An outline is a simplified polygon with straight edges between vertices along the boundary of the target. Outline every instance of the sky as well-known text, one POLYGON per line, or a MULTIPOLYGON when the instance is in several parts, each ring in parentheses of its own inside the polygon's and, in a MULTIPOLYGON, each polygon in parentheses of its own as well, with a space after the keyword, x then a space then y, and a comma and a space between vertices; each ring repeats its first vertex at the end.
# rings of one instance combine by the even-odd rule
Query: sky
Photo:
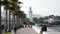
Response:
POLYGON ((18 0, 24 3, 20 5, 22 6, 21 9, 22 10, 23 10, 27 15, 29 11, 29 7, 31 7, 33 12, 33 14, 41 15, 45 16, 52 15, 59 15, 60 17, 60 0, 18 0))
MULTIPOLYGON (((60 16, 60 0, 18 0, 20 1, 24 4, 21 4, 22 8, 21 6, 21 10, 25 12, 27 15, 29 12, 29 8, 31 7, 34 15, 35 14, 45 16, 52 15, 56 15, 60 16)), ((2 6, 2 11, 4 11, 3 7, 2 6)))

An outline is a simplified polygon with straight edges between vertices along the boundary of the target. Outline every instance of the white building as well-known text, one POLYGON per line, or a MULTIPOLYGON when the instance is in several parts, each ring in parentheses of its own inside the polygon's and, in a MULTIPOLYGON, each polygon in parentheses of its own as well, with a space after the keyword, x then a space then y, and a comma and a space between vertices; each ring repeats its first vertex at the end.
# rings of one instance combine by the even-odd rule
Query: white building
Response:
POLYGON ((32 10, 30 6, 29 11, 29 18, 32 23, 33 19, 32 21, 33 16, 32 18, 33 13, 32 15, 32 10))

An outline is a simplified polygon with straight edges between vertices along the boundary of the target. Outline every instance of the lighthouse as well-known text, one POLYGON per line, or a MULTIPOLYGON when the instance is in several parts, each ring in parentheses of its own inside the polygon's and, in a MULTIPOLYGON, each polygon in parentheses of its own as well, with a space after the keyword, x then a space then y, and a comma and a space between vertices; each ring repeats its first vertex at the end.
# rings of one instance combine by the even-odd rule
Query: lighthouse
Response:
POLYGON ((32 14, 33 16, 32 12, 32 8, 30 6, 29 11, 29 17, 31 23, 32 21, 32 17, 33 19, 32 14))

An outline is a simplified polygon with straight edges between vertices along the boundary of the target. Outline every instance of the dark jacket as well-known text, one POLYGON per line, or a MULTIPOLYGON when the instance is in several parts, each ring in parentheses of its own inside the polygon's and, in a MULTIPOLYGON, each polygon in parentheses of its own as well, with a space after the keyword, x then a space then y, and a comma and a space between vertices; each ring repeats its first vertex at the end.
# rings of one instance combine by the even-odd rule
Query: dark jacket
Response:
POLYGON ((47 29, 46 25, 43 25, 42 27, 42 31, 47 31, 47 29))
POLYGON ((14 25, 14 29, 17 29, 17 25, 15 23, 14 25))

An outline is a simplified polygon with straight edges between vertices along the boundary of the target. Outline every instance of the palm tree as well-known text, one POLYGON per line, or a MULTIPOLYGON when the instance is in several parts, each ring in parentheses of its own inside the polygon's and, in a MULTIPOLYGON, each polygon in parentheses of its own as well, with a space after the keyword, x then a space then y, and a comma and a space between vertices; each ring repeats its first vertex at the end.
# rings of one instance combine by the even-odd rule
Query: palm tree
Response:
POLYGON ((8 1, 6 0, 4 0, 2 4, 2 5, 6 6, 4 7, 6 11, 6 22, 5 27, 5 31, 7 31, 7 26, 8 28, 7 24, 8 26, 7 21, 7 17, 8 19, 7 15, 8 11, 7 13, 8 7, 8 1))
MULTIPOLYGON (((19 0, 7 0, 10 2, 10 6, 13 6, 9 8, 13 8, 14 9, 10 9, 14 11, 10 11, 13 13, 13 16, 14 20, 13 20, 15 24, 15 16, 17 16, 16 13, 18 9, 19 11, 20 7, 17 5, 18 1, 19 0)), ((9 27, 10 25, 10 12, 9 10, 9 27)), ((21 3, 20 1, 19 3, 21 3)), ((18 20, 17 21, 18 23, 18 20)))
MULTIPOLYGON (((23 21, 26 17, 26 16, 23 11, 18 11, 18 16, 21 20, 22 23, 21 23, 23 26, 23 21)), ((19 23, 18 22, 18 24, 19 24, 19 23)))
POLYGON ((15 25, 15 20, 16 12, 18 12, 14 9, 11 10, 13 10, 12 13, 12 18, 13 20, 12 27, 14 22, 15 25))
MULTIPOLYGON (((9 7, 9 27, 9 31, 11 31, 11 21, 10 16, 11 14, 10 13, 12 13, 14 21, 15 24, 15 15, 14 15, 16 11, 14 7, 9 7)), ((13 26, 13 23, 12 24, 13 26)))
POLYGON ((2 34, 1 29, 1 0, 0 1, 0 34, 2 34))
POLYGON ((9 8, 9 32, 11 32, 11 23, 10 12, 11 12, 9 8))
MULTIPOLYGON (((9 32, 11 28, 10 25, 11 25, 10 18, 10 12, 13 12, 11 11, 10 10, 13 10, 11 8, 13 7, 9 6, 14 4, 15 3, 12 3, 7 0, 6 0, 2 2, 2 5, 4 5, 6 10, 6 29, 5 29, 7 32, 7 27, 9 27, 9 32), (9 19, 9 26, 7 26, 7 10, 9 10, 9 19), (7 5, 7 3, 8 3, 8 4, 7 5)), ((15 4, 15 5, 16 5, 17 4, 15 4)))
POLYGON ((16 16, 16 19, 17 19, 17 28, 19 28, 19 21, 21 19, 22 20, 27 16, 23 13, 23 11, 20 10, 19 11, 16 11, 13 13, 15 17, 16 16), (20 18, 20 19, 19 18, 20 18))
MULTIPOLYGON (((11 12, 13 13, 13 18, 14 19, 13 22, 15 23, 15 16, 19 17, 16 14, 17 11, 20 10, 20 7, 17 4, 16 2, 17 2, 17 0, 12 0, 14 2, 10 4, 13 4, 13 8, 15 8, 13 9, 14 11, 11 12), (15 2, 15 3, 14 3, 15 2), (14 9, 15 9, 15 10, 14 9)), ((21 3, 21 2, 18 2, 21 3)), ((18 21, 17 21, 18 24, 18 21)), ((13 23, 12 23, 13 24, 13 23)))
POLYGON ((7 14, 9 12, 7 12, 9 4, 10 3, 6 0, 2 0, 4 1, 1 1, 1 6, 4 6, 4 8, 6 11, 6 20, 5 29, 5 33, 7 30, 7 26, 8 28, 7 24, 8 26, 7 21, 7 17, 8 19, 7 14))
MULTIPOLYGON (((9 31, 11 31, 11 22, 10 17, 10 13, 14 11, 10 11, 13 10, 14 10, 15 13, 16 11, 16 10, 20 8, 17 4, 14 3, 18 1, 16 0, 10 0, 14 2, 10 2, 9 11, 9 31)), ((14 19, 15 20, 15 16, 14 19)), ((15 22, 16 21, 14 21, 14 22, 15 22)))
MULTIPOLYGON (((12 11, 13 12, 13 14, 15 14, 16 10, 19 10, 21 8, 17 5, 17 2, 18 0, 11 0, 9 1, 9 0, 5 0, 2 2, 2 5, 4 5, 6 10, 6 28, 5 29, 7 31, 7 11, 10 6, 9 5, 12 5, 13 7, 12 8, 14 8, 14 9, 11 9, 11 10, 14 10, 14 11, 12 11), (10 1, 12 1, 11 3, 10 1), (7 4, 7 3, 9 3, 7 4)), ((9 9, 9 26, 10 26, 10 9, 9 9)), ((21 2, 20 2, 21 3, 21 2)), ((14 15, 15 16, 15 15, 14 15)), ((14 20, 15 20, 15 19, 14 20)), ((9 30, 10 30, 10 29, 9 30)))
MULTIPOLYGON (((8 25, 7 22, 7 17, 8 19, 7 14, 8 12, 7 11, 9 7, 10 6, 8 5, 13 3, 9 3, 8 0, 4 0, 2 3, 3 6, 5 6, 6 14, 6 22, 5 31, 7 31, 7 27, 11 26, 10 25, 10 10, 9 13, 9 26, 6 25, 8 25)), ((10 28, 9 27, 9 29, 10 29, 10 28)))

